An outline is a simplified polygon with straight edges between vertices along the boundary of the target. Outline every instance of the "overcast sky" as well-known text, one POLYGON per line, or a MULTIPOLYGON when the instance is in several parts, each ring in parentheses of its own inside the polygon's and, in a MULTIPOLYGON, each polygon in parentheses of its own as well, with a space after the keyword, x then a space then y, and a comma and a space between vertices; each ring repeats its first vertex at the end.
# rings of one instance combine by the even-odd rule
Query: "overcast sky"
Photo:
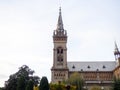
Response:
POLYGON ((46 76, 48 76, 47 77, 50 83, 51 79, 51 72, 50 70, 52 66, 53 62, 53 40, 52 38, 53 32, 56 28, 60 5, 62 8, 62 14, 64 26, 64 29, 67 30, 68 36, 67 51, 68 49, 68 61, 114 61, 114 53, 113 55, 114 47, 114 41, 116 41, 118 45, 119 49, 120 47, 120 0, 60 0, 5 0, 0 0, 0 86, 4 86, 4 81, 8 80, 9 76, 10 75, 18 71, 18 68, 23 65, 27 65, 33 70, 35 70, 35 74, 39 76, 39 77, 46 76))

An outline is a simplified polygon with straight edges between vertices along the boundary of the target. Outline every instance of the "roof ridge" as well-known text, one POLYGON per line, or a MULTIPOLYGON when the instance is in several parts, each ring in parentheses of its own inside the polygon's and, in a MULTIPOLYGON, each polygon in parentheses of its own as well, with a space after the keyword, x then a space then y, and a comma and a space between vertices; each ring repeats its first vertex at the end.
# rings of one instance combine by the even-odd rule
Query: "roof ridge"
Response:
POLYGON ((94 63, 99 62, 116 62, 114 61, 67 61, 70 63, 79 63, 77 62, 82 63, 84 63, 89 62, 91 63, 96 62, 94 63))

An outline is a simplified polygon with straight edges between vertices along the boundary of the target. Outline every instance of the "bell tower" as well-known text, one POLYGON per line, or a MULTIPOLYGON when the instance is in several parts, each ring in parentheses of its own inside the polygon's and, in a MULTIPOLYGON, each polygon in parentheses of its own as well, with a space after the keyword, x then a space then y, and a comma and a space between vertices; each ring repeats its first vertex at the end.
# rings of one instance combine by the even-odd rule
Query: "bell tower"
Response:
POLYGON ((67 34, 66 30, 64 30, 62 18, 61 11, 61 7, 59 10, 59 14, 57 26, 56 30, 54 30, 53 35, 53 42, 54 46, 53 51, 53 65, 51 71, 51 75, 52 83, 55 83, 68 79, 68 75, 67 60, 67 48, 66 43, 67 45, 67 34))

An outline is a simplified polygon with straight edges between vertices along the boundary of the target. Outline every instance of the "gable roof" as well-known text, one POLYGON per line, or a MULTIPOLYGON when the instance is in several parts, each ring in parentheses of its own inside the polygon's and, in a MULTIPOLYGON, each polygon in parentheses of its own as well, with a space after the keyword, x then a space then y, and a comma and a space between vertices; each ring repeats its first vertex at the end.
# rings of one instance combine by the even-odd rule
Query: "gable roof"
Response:
POLYGON ((67 65, 69 69, 69 71, 73 72, 74 71, 110 71, 114 70, 116 66, 116 62, 114 61, 101 61, 97 62, 67 62, 67 65))

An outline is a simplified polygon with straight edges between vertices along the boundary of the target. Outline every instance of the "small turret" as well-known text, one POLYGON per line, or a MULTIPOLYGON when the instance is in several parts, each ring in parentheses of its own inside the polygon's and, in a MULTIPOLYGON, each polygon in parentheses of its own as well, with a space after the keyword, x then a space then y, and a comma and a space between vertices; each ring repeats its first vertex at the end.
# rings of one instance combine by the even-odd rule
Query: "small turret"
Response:
POLYGON ((115 48, 114 53, 116 62, 118 63, 116 64, 120 66, 120 52, 118 48, 116 41, 115 44, 115 48))
POLYGON ((120 54, 118 47, 116 42, 115 41, 115 46, 114 55, 116 55, 120 54))

